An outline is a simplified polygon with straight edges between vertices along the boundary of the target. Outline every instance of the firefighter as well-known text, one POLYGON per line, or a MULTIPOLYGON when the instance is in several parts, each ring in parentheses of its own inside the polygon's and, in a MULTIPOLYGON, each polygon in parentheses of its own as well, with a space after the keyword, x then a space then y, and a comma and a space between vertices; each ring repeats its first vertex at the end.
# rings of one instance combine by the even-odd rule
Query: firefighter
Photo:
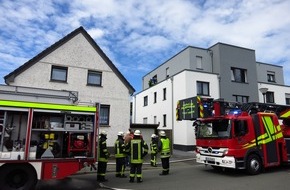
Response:
POLYGON ((119 132, 117 136, 118 136, 117 140, 115 142, 115 149, 116 167, 116 177, 124 178, 128 177, 123 173, 125 172, 126 158, 126 151, 124 141, 124 134, 123 132, 119 132))
POLYGON ((109 157, 109 153, 108 151, 106 142, 107 138, 107 133, 106 131, 102 131, 99 138, 98 147, 98 164, 97 177, 97 181, 103 182, 108 181, 105 177, 106 173, 108 159, 109 157))
POLYGON ((158 136, 154 134, 152 134, 151 137, 150 149, 151 151, 151 166, 156 167, 157 167, 157 154, 158 148, 157 150, 158 140, 158 136))
POLYGON ((133 138, 126 146, 126 150, 130 155, 130 167, 131 165, 130 172, 130 178, 129 182, 133 183, 136 175, 137 178, 137 183, 139 183, 143 182, 142 175, 142 170, 143 158, 147 155, 148 151, 148 146, 145 141, 141 138, 141 134, 140 130, 136 130, 134 133, 134 137, 133 138))
POLYGON ((160 175, 168 175, 169 173, 169 159, 171 155, 170 152, 170 142, 169 138, 166 137, 166 135, 165 131, 161 131, 160 134, 160 139, 158 143, 158 151, 160 152, 160 156, 162 164, 162 169, 163 167, 162 173, 161 171, 160 175))

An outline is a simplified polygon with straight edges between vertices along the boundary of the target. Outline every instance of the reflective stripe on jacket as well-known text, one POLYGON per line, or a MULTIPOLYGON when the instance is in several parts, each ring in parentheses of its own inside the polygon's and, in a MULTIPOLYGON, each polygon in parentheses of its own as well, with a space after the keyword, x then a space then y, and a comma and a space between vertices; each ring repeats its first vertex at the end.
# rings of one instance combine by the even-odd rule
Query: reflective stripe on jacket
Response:
POLYGON ((122 139, 117 139, 115 142, 115 158, 122 158, 126 157, 125 151, 125 147, 124 140, 122 139))
POLYGON ((99 139, 98 148, 98 161, 104 162, 108 162, 109 153, 107 148, 106 139, 102 138, 99 139))
POLYGON ((165 158, 170 157, 170 142, 169 138, 161 138, 160 140, 162 144, 161 149, 160 158, 165 158))
POLYGON ((140 139, 132 139, 129 144, 128 147, 130 154, 130 160, 132 164, 138 164, 143 163, 143 158, 148 152, 148 146, 145 141, 144 141, 140 139))

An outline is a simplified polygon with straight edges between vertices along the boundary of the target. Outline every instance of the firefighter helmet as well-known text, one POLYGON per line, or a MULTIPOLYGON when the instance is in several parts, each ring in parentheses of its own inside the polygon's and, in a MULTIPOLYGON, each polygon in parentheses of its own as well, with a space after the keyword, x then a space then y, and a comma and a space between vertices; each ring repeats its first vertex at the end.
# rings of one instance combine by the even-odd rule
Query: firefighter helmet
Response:
POLYGON ((119 133, 118 131, 118 136, 122 136, 123 137, 124 136, 124 132, 120 131, 119 133))
POLYGON ((160 131, 160 136, 165 137, 166 135, 165 131, 160 131))
POLYGON ((152 134, 151 137, 152 138, 156 138, 158 136, 156 134, 152 134))
POLYGON ((141 131, 139 130, 135 130, 134 135, 139 136, 141 135, 141 131))
POLYGON ((103 130, 102 132, 101 130, 101 135, 107 136, 107 132, 103 130))

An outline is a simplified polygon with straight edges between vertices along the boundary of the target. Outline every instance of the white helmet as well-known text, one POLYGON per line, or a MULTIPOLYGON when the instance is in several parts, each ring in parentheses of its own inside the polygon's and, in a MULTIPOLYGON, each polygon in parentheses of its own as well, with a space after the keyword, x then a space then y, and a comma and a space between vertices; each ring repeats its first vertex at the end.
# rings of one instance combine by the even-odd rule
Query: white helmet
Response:
POLYGON ((134 135, 139 136, 141 135, 141 131, 139 130, 135 130, 134 135))
POLYGON ((101 130, 101 135, 107 136, 107 133, 104 129, 102 132, 101 130))
POLYGON ((120 131, 119 133, 118 131, 118 136, 122 136, 123 137, 124 136, 124 132, 120 131))
POLYGON ((152 134, 151 137, 152 138, 156 138, 158 136, 156 134, 152 134))
POLYGON ((160 133, 160 136, 165 137, 166 135, 165 131, 160 131, 159 135, 160 133))

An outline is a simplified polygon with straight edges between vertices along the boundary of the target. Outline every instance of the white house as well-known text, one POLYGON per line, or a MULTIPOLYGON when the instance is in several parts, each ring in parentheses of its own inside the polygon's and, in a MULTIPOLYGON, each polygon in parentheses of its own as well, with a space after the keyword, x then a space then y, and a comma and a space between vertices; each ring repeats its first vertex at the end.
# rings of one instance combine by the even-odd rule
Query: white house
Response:
POLYGON ((147 74, 143 78, 143 90, 135 95, 132 100, 133 107, 132 118, 132 123, 144 123, 153 124, 160 123, 158 130, 165 130, 172 139, 173 148, 183 150, 193 150, 195 146, 195 140, 194 129, 192 126, 192 121, 176 121, 176 113, 177 101, 196 96, 201 96, 204 98, 211 98, 215 99, 222 98, 227 101, 246 102, 263 102, 281 104, 290 104, 290 87, 285 85, 284 86, 283 67, 264 63, 256 62, 254 50, 221 43, 218 43, 207 49, 192 47, 187 47, 176 55, 147 74), (265 90, 262 95, 262 89, 265 90))
POLYGON ((108 146, 113 146, 117 135, 118 131, 127 131, 130 126, 130 99, 135 90, 100 48, 82 26, 75 30, 18 68, 4 77, 6 85, 40 88, 73 91, 77 91, 77 98, 79 103, 92 103, 97 102, 101 103, 100 120, 100 130, 104 130, 108 131, 108 146))

